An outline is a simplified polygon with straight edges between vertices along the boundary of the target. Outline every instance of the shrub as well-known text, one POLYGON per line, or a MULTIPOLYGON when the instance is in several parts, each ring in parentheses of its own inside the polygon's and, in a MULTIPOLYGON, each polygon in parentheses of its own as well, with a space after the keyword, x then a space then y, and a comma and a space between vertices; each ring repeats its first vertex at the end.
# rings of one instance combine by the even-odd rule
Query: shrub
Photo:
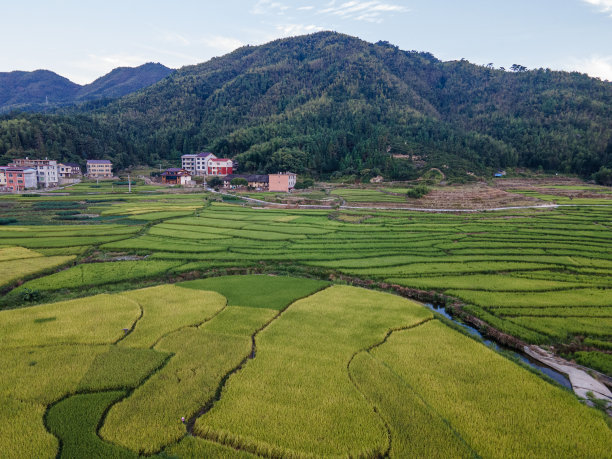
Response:
POLYGON ((429 187, 423 184, 419 184, 412 188, 407 191, 406 194, 408 198, 418 199, 428 194, 431 190, 429 187))

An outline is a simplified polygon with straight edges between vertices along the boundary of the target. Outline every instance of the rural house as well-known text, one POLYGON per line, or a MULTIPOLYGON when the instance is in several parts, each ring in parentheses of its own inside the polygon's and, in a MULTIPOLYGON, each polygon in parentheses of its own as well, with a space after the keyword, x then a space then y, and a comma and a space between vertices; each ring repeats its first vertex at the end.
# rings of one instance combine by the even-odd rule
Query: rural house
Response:
POLYGON ((22 191, 26 189, 37 189, 37 177, 36 170, 32 168, 20 167, 8 167, 5 169, 6 179, 6 187, 12 191, 22 191))
POLYGON ((45 159, 31 159, 27 157, 20 159, 15 159, 8 165, 12 167, 20 167, 31 168, 35 170, 36 174, 37 185, 45 188, 57 186, 59 182, 58 167, 57 161, 45 159))
POLYGON ((269 191, 287 192, 295 187, 297 176, 295 173, 287 172, 282 173, 272 174, 269 175, 269 191))
POLYGON ((113 177, 112 170, 112 165, 111 161, 107 160, 87 160, 87 176, 90 178, 104 178, 108 179, 113 177))
POLYGON ((166 184, 175 185, 181 185, 183 186, 191 184, 191 174, 187 170, 180 168, 169 168, 161 174, 162 183, 166 184))
POLYGON ((248 183, 248 187, 258 190, 268 190, 268 175, 248 174, 232 174, 224 177, 223 182, 224 188, 235 188, 237 187, 231 184, 232 179, 241 178, 245 179, 248 183))
POLYGON ((182 168, 194 175, 199 176, 224 176, 233 173, 233 160, 226 158, 217 158, 213 153, 207 152, 201 152, 203 153, 182 155, 181 160, 182 168))

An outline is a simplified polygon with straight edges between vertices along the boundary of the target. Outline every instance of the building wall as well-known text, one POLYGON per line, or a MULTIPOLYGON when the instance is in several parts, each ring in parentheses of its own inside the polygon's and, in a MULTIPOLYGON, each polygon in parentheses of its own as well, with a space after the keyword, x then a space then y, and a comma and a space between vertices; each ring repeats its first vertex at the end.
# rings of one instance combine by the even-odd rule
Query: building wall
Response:
POLYGON ((112 164, 91 164, 87 163, 87 175, 91 178, 108 178, 112 177, 112 164))
POLYGON ((10 190, 15 191, 22 191, 26 189, 35 189, 37 186, 37 182, 36 171, 32 169, 22 171, 10 171, 10 170, 6 172, 6 185, 10 190))
POLYGON ((269 174, 269 191, 287 192, 295 186, 296 180, 296 174, 269 174))

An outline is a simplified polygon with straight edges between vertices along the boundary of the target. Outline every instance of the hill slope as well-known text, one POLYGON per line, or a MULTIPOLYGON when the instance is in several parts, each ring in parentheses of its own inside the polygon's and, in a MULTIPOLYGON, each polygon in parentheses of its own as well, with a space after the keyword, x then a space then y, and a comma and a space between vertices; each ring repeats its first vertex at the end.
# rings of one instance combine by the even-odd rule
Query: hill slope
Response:
MULTIPOLYGON (((441 62, 429 53, 405 52, 385 42, 373 44, 338 33, 324 32, 285 39, 254 47, 248 46, 202 64, 182 68, 153 86, 105 105, 85 104, 79 117, 69 113, 62 117, 20 120, 31 127, 33 139, 42 125, 68 123, 86 137, 98 141, 101 132, 112 132, 112 138, 105 139, 105 154, 123 165, 162 158, 178 160, 179 155, 207 148, 219 154, 237 158, 242 170, 267 171, 288 169, 319 174, 335 172, 354 173, 367 169, 374 173, 381 171, 391 178, 406 178, 416 174, 411 160, 394 160, 392 154, 416 156, 431 166, 444 167, 449 175, 501 167, 524 166, 589 175, 612 161, 612 84, 576 73, 558 72, 542 69, 516 73, 476 66, 465 61, 441 62), (120 151, 114 145, 124 145, 120 151)), ((15 146, 9 135, 4 137, 4 151, 40 147, 35 144, 15 146)), ((47 149, 49 157, 60 152, 47 149)))
POLYGON ((89 84, 81 86, 53 72, 46 70, 38 70, 31 72, 16 71, 5 73, 0 73, 0 112, 7 112, 13 110, 43 111, 83 101, 106 98, 118 98, 153 84, 167 76, 172 70, 158 63, 148 63, 134 68, 126 67, 118 68, 89 84))

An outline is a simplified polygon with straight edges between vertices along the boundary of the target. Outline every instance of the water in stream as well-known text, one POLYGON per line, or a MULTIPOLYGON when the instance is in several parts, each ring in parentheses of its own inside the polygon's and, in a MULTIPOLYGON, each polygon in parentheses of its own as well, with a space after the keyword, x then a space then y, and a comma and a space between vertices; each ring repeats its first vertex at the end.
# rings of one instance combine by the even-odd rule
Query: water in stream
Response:
POLYGON ((426 306, 433 311, 442 315, 456 324, 462 327, 472 335, 476 336, 482 339, 483 343, 495 350, 503 350, 511 353, 516 357, 531 367, 543 373, 558 383, 571 390, 572 388, 571 384, 567 376, 532 359, 525 355, 505 347, 500 346, 496 343, 483 337, 483 335, 475 328, 459 321, 446 312, 445 307, 434 305, 430 303, 425 303, 426 306))

